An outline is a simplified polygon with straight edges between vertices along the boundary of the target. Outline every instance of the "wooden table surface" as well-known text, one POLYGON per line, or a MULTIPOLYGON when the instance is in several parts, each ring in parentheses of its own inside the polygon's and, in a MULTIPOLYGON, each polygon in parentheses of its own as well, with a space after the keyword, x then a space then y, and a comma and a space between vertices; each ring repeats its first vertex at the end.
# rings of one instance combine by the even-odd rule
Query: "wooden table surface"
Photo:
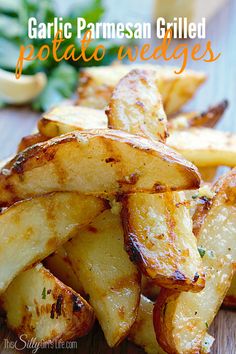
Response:
MULTIPOLYGON (((230 0, 225 8, 209 23, 207 33, 212 42, 212 45, 216 52, 218 51, 222 52, 221 58, 216 62, 212 64, 201 62, 191 63, 189 67, 207 72, 209 79, 193 101, 187 106, 196 110, 204 110, 207 106, 215 103, 225 98, 229 100, 230 106, 218 128, 228 131, 236 131, 236 0, 230 0)), ((5 158, 14 153, 17 145, 21 137, 30 133, 35 128, 37 119, 39 114, 31 111, 26 107, 21 108, 15 107, 0 110, 0 159, 5 158)), ((216 338, 212 351, 215 354, 236 354, 236 313, 221 309, 210 329, 210 333, 216 338)), ((126 354, 143 353, 143 351, 126 342, 116 349, 109 349, 106 345, 101 331, 96 327, 92 334, 79 342, 77 351, 70 350, 70 352, 74 352, 82 354, 126 354)), ((13 336, 6 329, 4 325, 1 325, 0 340, 8 336, 13 336)), ((129 4, 130 11, 135 8, 136 14, 138 11, 136 4, 137 0, 131 0, 129 4)), ((0 353, 15 353, 15 350, 5 349, 3 343, 0 347, 0 353)), ((127 1, 121 0, 121 8, 127 4, 127 1)), ((124 21, 124 18, 119 19, 124 21)))

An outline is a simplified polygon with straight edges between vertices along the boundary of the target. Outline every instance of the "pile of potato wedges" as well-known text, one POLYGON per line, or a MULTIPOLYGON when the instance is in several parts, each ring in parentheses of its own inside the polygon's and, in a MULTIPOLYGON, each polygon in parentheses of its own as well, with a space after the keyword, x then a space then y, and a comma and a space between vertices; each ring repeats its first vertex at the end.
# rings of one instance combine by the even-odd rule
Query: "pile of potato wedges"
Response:
POLYGON ((210 353, 214 338, 208 334, 209 328, 221 305, 236 308, 236 276, 233 279, 236 261, 236 151, 236 135, 214 129, 227 107, 227 100, 200 112, 185 112, 183 107, 192 97, 206 78, 205 74, 188 70, 179 75, 174 74, 174 68, 148 65, 113 65, 109 67, 85 68, 80 75, 79 98, 75 105, 60 105, 43 114, 38 123, 38 132, 22 139, 15 157, 1 165, 0 176, 0 305, 8 327, 20 337, 23 333, 29 341, 33 339, 42 345, 71 340, 87 335, 98 320, 109 347, 115 347, 127 338, 149 354, 210 353), (227 166, 230 171, 218 178, 217 171, 220 166, 227 166))

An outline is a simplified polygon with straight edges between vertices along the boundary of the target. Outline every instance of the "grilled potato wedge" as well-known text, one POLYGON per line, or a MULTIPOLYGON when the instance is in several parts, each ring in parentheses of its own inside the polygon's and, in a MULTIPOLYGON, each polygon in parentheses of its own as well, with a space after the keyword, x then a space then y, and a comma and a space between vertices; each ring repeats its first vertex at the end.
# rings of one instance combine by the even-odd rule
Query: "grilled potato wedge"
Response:
POLYGON ((173 67, 150 65, 113 65, 115 66, 93 67, 86 68, 80 71, 80 85, 78 91, 79 94, 78 105, 102 109, 107 106, 114 88, 122 77, 128 74, 128 72, 134 69, 154 70, 159 83, 159 89, 161 94, 164 107, 166 114, 172 114, 180 110, 180 109, 185 103, 191 99, 199 87, 206 79, 206 77, 204 73, 187 70, 184 73, 177 75, 173 72, 178 68, 173 67))
MULTIPOLYGON (((162 354, 166 353, 160 346, 157 342, 154 329, 153 322, 153 313, 154 303, 142 295, 140 301, 138 316, 130 332, 129 337, 130 340, 137 345, 143 348, 147 354, 162 354)), ((204 354, 210 353, 210 349, 215 339, 207 333, 203 340, 201 353, 204 354)))
POLYGON ((179 152, 187 159, 199 167, 224 166, 232 167, 236 166, 236 134, 228 133, 207 128, 192 128, 188 130, 178 131, 172 131, 170 135, 167 140, 167 145, 179 152))
POLYGON ((106 111, 108 118, 108 122, 109 128, 121 130, 136 134, 141 134, 152 139, 156 139, 160 141, 165 142, 167 135, 167 118, 163 108, 161 97, 158 88, 158 82, 155 76, 155 71, 139 70, 137 69, 130 72, 120 80, 118 84, 115 88, 111 97, 108 110, 106 111))
POLYGON ((193 189, 199 187, 200 179, 197 169, 190 163, 182 159, 182 157, 160 143, 151 141, 143 137, 132 135, 121 131, 105 130, 91 130, 87 131, 76 132, 52 139, 44 143, 35 145, 21 153, 0 171, 0 206, 5 206, 22 199, 54 191, 77 191, 83 193, 99 195, 109 194, 141 192, 156 192, 168 189, 193 189))
MULTIPOLYGON (((125 235, 126 249, 132 261, 136 263, 144 274, 155 280, 159 286, 182 288, 186 290, 193 289, 198 292, 204 285, 204 278, 201 272, 201 259, 197 249, 196 239, 191 231, 191 221, 190 214, 180 204, 184 202, 184 193, 181 198, 178 194, 169 193, 153 195, 136 193, 123 199, 122 218, 125 235), (182 213, 175 212, 177 203, 182 213), (184 224, 184 231, 180 230, 184 224), (177 220, 184 218, 183 222, 177 220), (192 260, 188 263, 186 258, 192 260)), ((119 82, 113 93, 108 111, 109 126, 113 128, 127 130, 132 133, 145 135, 153 139, 158 138, 164 141, 167 133, 167 122, 155 82, 154 72, 150 71, 133 70, 119 82)))
POLYGON ((45 258, 64 242, 65 242, 77 232, 79 228, 87 225, 98 215, 107 208, 107 204, 104 200, 90 196, 80 195, 74 192, 58 192, 17 203, 5 210, 0 215, 0 294, 4 291, 16 275, 29 266, 45 258))
POLYGON ((179 114, 169 121, 169 129, 179 130, 186 129, 193 127, 206 127, 213 128, 219 121, 223 115, 228 106, 228 102, 229 101, 225 100, 221 102, 211 107, 210 107, 205 111, 201 113, 193 112, 184 112, 179 114))
POLYGON ((144 349, 147 354, 163 354, 165 353, 162 349, 157 342, 153 324, 153 313, 154 303, 143 295, 141 295, 137 319, 131 329, 129 336, 129 340, 144 349))
POLYGON ((223 306, 225 307, 227 307, 231 308, 236 309, 236 274, 234 274, 230 287, 227 293, 225 299, 224 297, 223 306))
POLYGON ((235 205, 236 197, 236 170, 233 170, 216 184, 215 189, 216 194, 210 205, 209 204, 196 211, 197 219, 195 230, 198 240, 199 251, 202 257, 206 276, 206 286, 202 291, 196 294, 183 292, 182 293, 167 289, 162 289, 157 299, 154 311, 154 324, 158 341, 163 348, 169 353, 196 353, 201 352, 202 346, 202 341, 223 300, 230 285, 234 269, 234 263, 236 260, 236 209, 235 205))
POLYGON ((76 106, 70 106, 66 105, 64 106, 59 106, 54 108, 48 112, 44 113, 42 117, 38 122, 38 128, 41 134, 42 134, 46 137, 51 138, 64 134, 68 133, 74 130, 95 129, 104 129, 108 127, 107 118, 104 111, 91 108, 76 106))
POLYGON ((174 289, 183 290, 200 291, 204 286, 204 275, 202 269, 202 262, 197 247, 196 239, 192 231, 192 220, 188 209, 185 205, 186 201, 184 192, 167 192, 159 194, 142 194, 138 193, 126 197, 123 202, 122 215, 122 220, 124 229, 126 249, 132 261, 136 263, 143 273, 155 281, 157 285, 174 289))
POLYGON ((62 283, 56 278, 40 264, 29 270, 23 272, 15 278, 6 291, 0 298, 1 305, 6 313, 7 325, 11 329, 19 336, 23 336, 22 338, 26 341, 33 340, 41 344, 69 340, 86 335, 92 327, 95 319, 94 312, 90 305, 78 294, 73 290, 62 283))
POLYGON ((65 246, 70 260, 77 275, 86 293, 88 294, 90 303, 94 309, 97 318, 103 330, 106 339, 109 346, 113 347, 122 341, 127 335, 136 318, 137 314, 140 296, 140 276, 136 268, 131 262, 123 247, 123 232, 119 215, 114 215, 109 209, 96 218, 92 224, 82 231, 79 234, 74 240, 67 242, 65 246))
POLYGON ((23 137, 20 142, 18 146, 18 152, 22 151, 31 146, 38 143, 43 142, 48 140, 48 138, 40 133, 36 133, 34 134, 33 134, 23 137))
POLYGON ((65 284, 73 289, 77 292, 82 295, 84 294, 84 291, 80 282, 74 271, 65 249, 62 245, 52 254, 46 258, 43 262, 44 266, 48 269, 49 269, 52 274, 65 284))

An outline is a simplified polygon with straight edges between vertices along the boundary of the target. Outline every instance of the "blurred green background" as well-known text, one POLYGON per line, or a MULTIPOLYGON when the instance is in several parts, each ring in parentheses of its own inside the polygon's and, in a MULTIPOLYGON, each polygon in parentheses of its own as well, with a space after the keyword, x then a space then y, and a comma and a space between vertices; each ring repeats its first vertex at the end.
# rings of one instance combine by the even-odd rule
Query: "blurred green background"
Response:
MULTIPOLYGON (((15 72, 16 63, 18 58, 20 45, 34 44, 35 50, 35 54, 43 44, 51 44, 51 39, 29 39, 27 33, 28 19, 33 16, 37 18, 38 22, 52 22, 54 17, 58 17, 62 15, 65 22, 71 22, 74 30, 71 39, 68 39, 62 43, 58 52, 58 56, 62 55, 68 45, 74 44, 77 49, 76 55, 80 55, 80 40, 76 38, 76 21, 77 17, 83 17, 88 22, 96 23, 103 20, 106 11, 102 0, 92 0, 84 2, 78 1, 70 1, 62 5, 62 1, 58 2, 51 0, 0 0, 0 68, 8 71, 15 72)), ((80 67, 87 65, 105 65, 110 63, 114 58, 120 42, 112 40, 93 40, 86 53, 87 57, 91 55, 95 47, 101 42, 106 48, 106 54, 103 60, 98 62, 92 61, 88 63, 82 61, 74 62, 72 61, 56 63, 51 54, 47 60, 43 61, 36 60, 32 61, 24 62, 23 74, 30 75, 40 72, 45 72, 47 76, 48 80, 47 86, 43 91, 32 103, 32 107, 36 110, 46 110, 63 99, 70 97, 75 90, 78 80, 78 71, 80 67)), ((5 102, 0 102, 3 106, 5 102)))

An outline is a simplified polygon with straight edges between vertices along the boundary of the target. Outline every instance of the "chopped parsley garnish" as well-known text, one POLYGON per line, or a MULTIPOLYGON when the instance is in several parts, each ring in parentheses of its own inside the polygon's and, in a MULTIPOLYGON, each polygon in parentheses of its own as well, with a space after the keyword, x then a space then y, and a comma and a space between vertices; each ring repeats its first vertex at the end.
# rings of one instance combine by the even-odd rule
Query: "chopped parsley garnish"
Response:
POLYGON ((198 248, 199 253, 201 257, 202 258, 203 258, 206 252, 206 249, 200 246, 198 248))
POLYGON ((46 298, 46 289, 44 286, 42 293, 42 299, 45 300, 46 298))

